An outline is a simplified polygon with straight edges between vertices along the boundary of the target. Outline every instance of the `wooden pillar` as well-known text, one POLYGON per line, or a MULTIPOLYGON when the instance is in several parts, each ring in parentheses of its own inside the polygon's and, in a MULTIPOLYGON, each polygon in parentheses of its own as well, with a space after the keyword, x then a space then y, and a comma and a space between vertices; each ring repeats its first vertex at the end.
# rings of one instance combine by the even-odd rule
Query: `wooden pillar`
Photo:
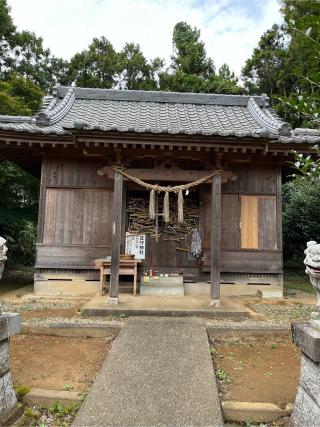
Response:
POLYGON ((114 172, 114 188, 113 211, 112 234, 111 266, 110 279, 110 293, 108 301, 111 304, 118 304, 119 300, 118 298, 119 290, 119 278, 120 256, 121 234, 122 213, 123 199, 123 179, 122 175, 117 172, 114 172))
POLYGON ((277 225, 276 223, 277 231, 277 249, 282 252, 281 253, 281 281, 283 286, 283 251, 282 230, 282 176, 281 169, 280 166, 277 170, 277 192, 276 199, 277 197, 276 206, 276 217, 277 225))
POLYGON ((210 289, 211 305, 218 305, 220 301, 220 269, 221 247, 221 176, 219 175, 213 177, 212 181, 211 198, 211 287, 210 289))

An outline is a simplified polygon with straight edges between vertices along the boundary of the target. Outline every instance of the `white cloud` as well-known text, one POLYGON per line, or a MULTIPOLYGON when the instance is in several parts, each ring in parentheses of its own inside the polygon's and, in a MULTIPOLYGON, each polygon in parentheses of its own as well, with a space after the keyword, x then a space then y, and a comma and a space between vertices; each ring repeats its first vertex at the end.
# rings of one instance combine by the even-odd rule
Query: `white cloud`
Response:
POLYGON ((111 41, 117 50, 121 49, 126 41, 139 43, 145 55, 149 58, 157 56, 165 58, 168 63, 172 50, 171 35, 176 22, 185 21, 201 30, 201 37, 205 43, 208 54, 212 56, 217 66, 225 62, 238 74, 264 31, 271 27, 273 23, 280 21, 278 0, 87 0, 9 0, 15 25, 21 30, 26 29, 43 38, 45 47, 49 47, 54 54, 68 59, 75 53, 87 48, 93 37, 105 36, 111 41), (251 1, 254 6, 251 11, 248 5, 251 1))

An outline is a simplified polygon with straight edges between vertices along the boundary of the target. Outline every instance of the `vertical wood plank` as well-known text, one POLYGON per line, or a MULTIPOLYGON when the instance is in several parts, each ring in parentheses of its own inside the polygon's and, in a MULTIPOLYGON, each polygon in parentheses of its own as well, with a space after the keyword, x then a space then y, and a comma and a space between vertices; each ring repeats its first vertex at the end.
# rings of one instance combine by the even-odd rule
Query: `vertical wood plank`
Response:
POLYGON ((75 190, 73 200, 73 216, 72 239, 72 244, 83 244, 83 230, 84 208, 84 203, 85 195, 83 190, 75 190))
POLYGON ((45 197, 45 216, 44 233, 43 242, 49 244, 55 244, 55 234, 56 220, 57 200, 57 196, 58 190, 52 189, 47 189, 45 197))
POLYGON ((55 244, 62 245, 63 245, 64 233, 65 220, 66 192, 63 190, 57 190, 57 201, 56 216, 55 237, 54 242, 55 240, 55 244))
POLYGON ((113 211, 112 234, 111 266, 110 283, 110 298, 115 299, 115 303, 118 298, 119 278, 120 256, 121 232, 122 213, 123 193, 123 177, 118 172, 114 172, 114 190, 113 211))
POLYGON ((87 245, 91 245, 92 243, 92 232, 93 210, 93 197, 95 192, 91 190, 85 190, 85 194, 84 215, 83 237, 83 243, 87 245))
POLYGON ((239 249, 240 243, 240 209, 239 196, 232 194, 222 194, 221 199, 221 215, 222 219, 221 230, 221 243, 222 249, 239 249))
POLYGON ((211 299, 218 300, 220 299, 220 273, 221 251, 221 175, 217 176, 214 176, 212 180, 211 197, 211 282, 210 293, 211 299))
POLYGON ((47 163, 46 158, 43 158, 41 166, 41 179, 40 183, 39 202, 38 213, 37 234, 37 243, 42 243, 43 241, 44 228, 45 206, 46 201, 45 198, 46 190, 45 192, 47 177, 47 163))
POLYGON ((64 245, 69 245, 72 243, 72 239, 73 217, 73 212, 74 194, 74 190, 63 190, 66 194, 65 205, 65 209, 64 228, 64 232, 63 241, 64 245))
MULTIPOLYGON (((121 222, 122 220, 121 226, 123 231, 126 229, 126 220, 127 198, 127 184, 125 183, 123 183, 123 198, 122 203, 121 222)), ((122 234, 121 245, 121 249, 122 253, 125 253, 125 233, 123 232, 122 234)))
POLYGON ((277 221, 276 210, 276 196, 259 196, 258 210, 259 214, 259 249, 266 250, 277 250, 277 232, 276 225, 277 221))
POLYGON ((102 195, 100 191, 92 191, 93 195, 92 206, 93 206, 92 211, 92 245, 96 245, 101 243, 101 225, 102 203, 102 195))
POLYGON ((281 270, 283 270, 283 254, 282 249, 283 251, 282 230, 282 177, 281 170, 280 166, 277 170, 277 183, 276 208, 276 212, 277 242, 277 249, 281 251, 281 270))
POLYGON ((258 196, 241 196, 240 201, 241 199, 241 248, 248 249, 258 249, 259 245, 258 228, 258 196))

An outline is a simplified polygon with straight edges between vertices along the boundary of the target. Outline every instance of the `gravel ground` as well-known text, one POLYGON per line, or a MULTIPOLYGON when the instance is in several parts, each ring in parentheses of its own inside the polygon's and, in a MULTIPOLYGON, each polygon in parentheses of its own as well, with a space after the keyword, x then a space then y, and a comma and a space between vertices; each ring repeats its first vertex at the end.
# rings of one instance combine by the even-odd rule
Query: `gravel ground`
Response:
POLYGON ((274 322, 289 323, 293 321, 306 321, 310 320, 311 313, 314 311, 314 306, 299 304, 282 305, 260 304, 252 304, 248 307, 253 310, 259 314, 263 316, 270 321, 274 322))
POLYGON ((125 323, 125 319, 116 319, 101 317, 88 317, 84 318, 76 316, 72 318, 56 317, 52 317, 45 319, 38 319, 36 318, 28 319, 22 322, 22 325, 28 326, 43 327, 55 327, 63 325, 64 326, 77 326, 93 327, 114 326, 121 326, 125 323))
POLYGON ((3 312, 18 312, 18 313, 30 311, 38 311, 52 309, 65 309, 80 306, 79 302, 60 302, 58 303, 54 302, 26 301, 22 303, 16 303, 5 301, 0 301, 0 306, 3 312))
POLYGON ((290 322, 274 322, 270 320, 259 320, 247 318, 244 318, 240 321, 236 321, 233 319, 229 319, 206 319, 206 326, 208 327, 223 329, 223 328, 228 329, 237 329, 241 330, 246 329, 250 330, 259 329, 277 329, 281 330, 286 329, 290 330, 290 322))

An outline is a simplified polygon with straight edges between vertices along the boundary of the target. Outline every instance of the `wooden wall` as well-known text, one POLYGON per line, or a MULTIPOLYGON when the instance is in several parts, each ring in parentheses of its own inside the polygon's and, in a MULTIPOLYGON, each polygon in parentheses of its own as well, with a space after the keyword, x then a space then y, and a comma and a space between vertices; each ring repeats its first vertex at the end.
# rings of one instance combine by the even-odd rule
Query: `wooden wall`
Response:
MULTIPOLYGON (((36 268, 61 268, 84 269, 93 268, 93 259, 111 255, 111 235, 113 192, 113 182, 105 177, 97 175, 97 170, 105 164, 103 160, 89 159, 66 159, 48 158, 43 161, 41 184, 36 268)), ((281 219, 280 174, 276 167, 256 166, 249 163, 230 168, 237 176, 237 180, 222 185, 222 253, 221 266, 223 272, 282 273, 281 219)), ((187 253, 176 251, 177 242, 161 241, 157 243, 152 239, 147 238, 146 258, 143 266, 157 268, 162 271, 187 272, 209 271, 210 261, 210 228, 211 202, 210 185, 203 185, 200 189, 200 225, 202 236, 204 259, 202 264, 187 253)))
POLYGON ((42 170, 40 206, 41 216, 38 229, 37 259, 36 267, 78 267, 85 268, 92 267, 94 258, 103 257, 111 254, 111 230, 113 195, 113 182, 97 175, 97 168, 104 166, 103 162, 95 160, 61 159, 50 158, 44 160, 42 170))
MULTIPOLYGON (((281 181, 280 172, 275 167, 253 166, 248 164, 232 168, 238 180, 222 185, 222 197, 221 254, 221 271, 226 272, 239 272, 282 273, 281 218, 281 194, 277 194, 280 189, 281 181)), ((203 240, 204 256, 203 271, 209 271, 210 263, 210 235, 211 195, 209 186, 203 186, 201 193, 201 227, 203 240)))

